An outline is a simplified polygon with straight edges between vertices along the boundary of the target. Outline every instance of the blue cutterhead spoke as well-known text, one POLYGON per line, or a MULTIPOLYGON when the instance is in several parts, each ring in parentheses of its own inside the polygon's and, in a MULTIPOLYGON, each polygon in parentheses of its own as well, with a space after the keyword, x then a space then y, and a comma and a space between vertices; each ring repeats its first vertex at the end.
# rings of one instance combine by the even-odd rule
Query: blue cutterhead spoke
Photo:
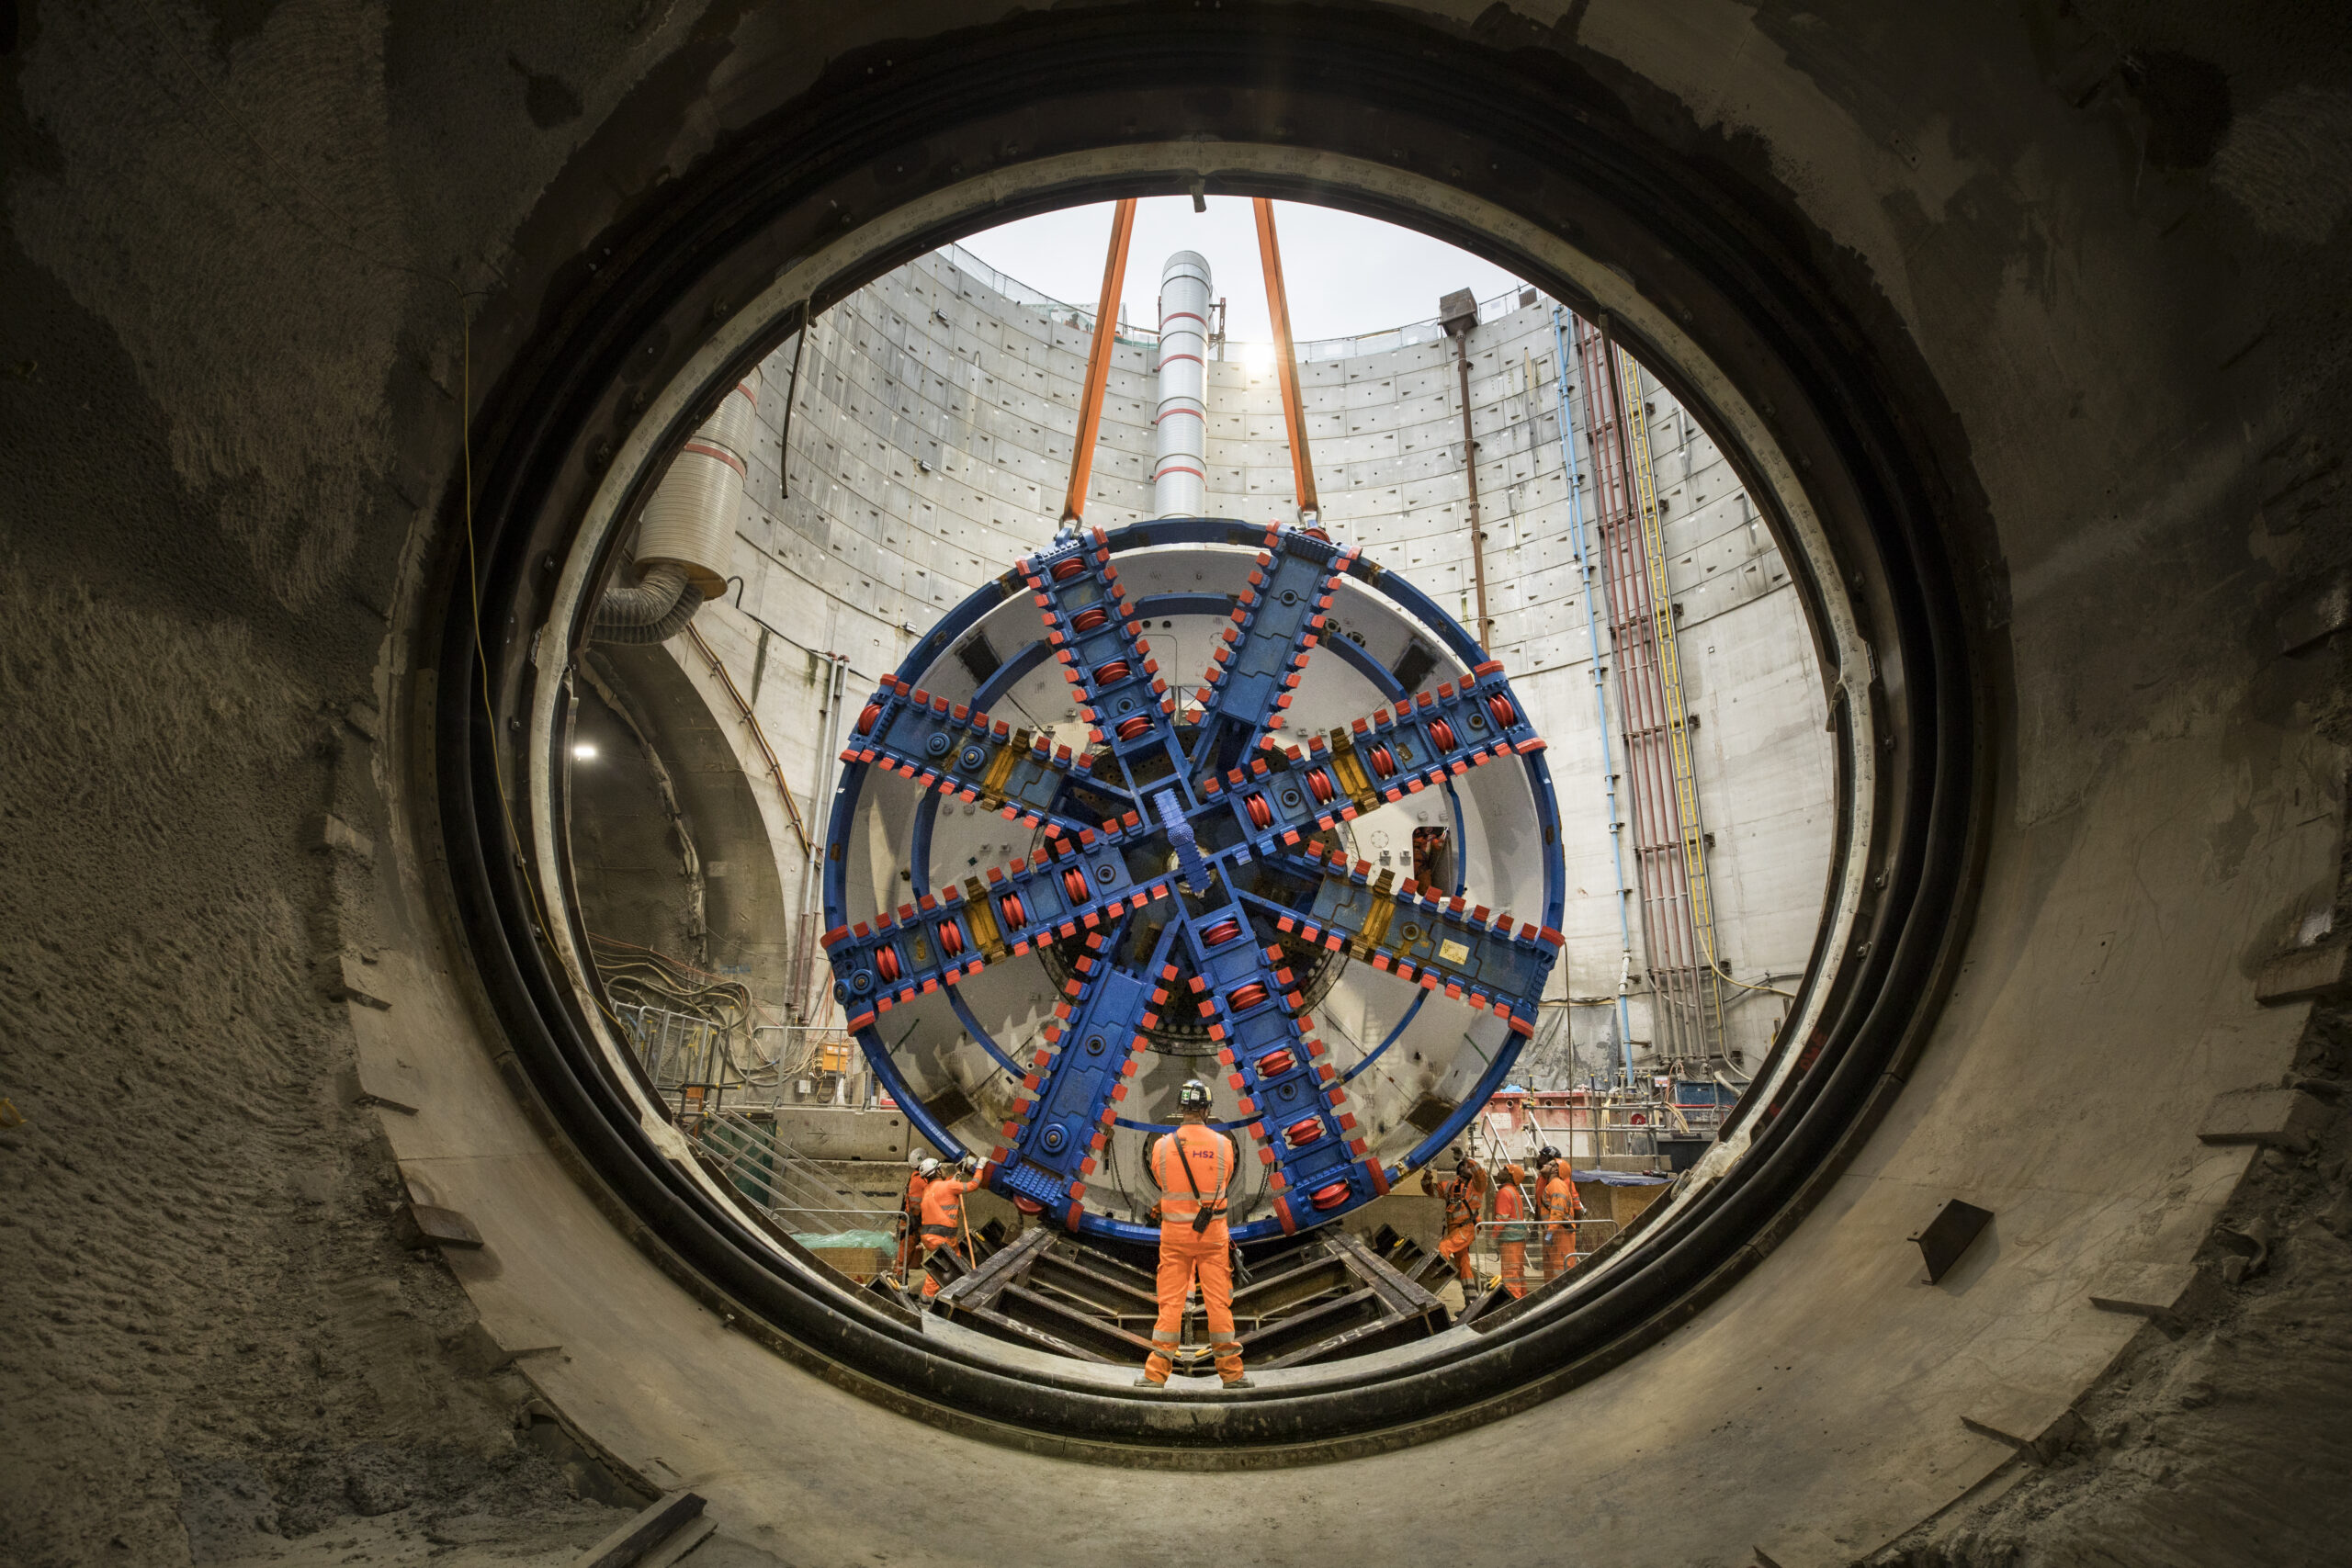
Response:
POLYGON ((1284 936, 1340 953, 1475 1010, 1490 1010, 1521 1037, 1532 1034, 1536 1008, 1564 938, 1557 931, 1514 920, 1512 916, 1430 890, 1361 862, 1350 864, 1339 852, 1311 842, 1300 852, 1277 855, 1270 863, 1313 891, 1310 904, 1277 914, 1274 928, 1284 936))
POLYGON ((976 975, 985 967, 1053 942, 1101 932, 1142 906, 1170 895, 1169 877, 1134 874, 1135 861, 1154 864, 1159 835, 1138 833, 1141 819, 1132 812, 1116 823, 1053 840, 1039 855, 964 879, 869 920, 831 930, 820 941, 847 994, 848 1029, 863 1029, 878 1015, 976 975))
POLYGON ((1505 680, 1500 663, 1489 660, 1458 685, 1451 682, 1300 743, 1283 746, 1267 737, 1248 762, 1197 781, 1200 797, 1227 801, 1243 833, 1259 852, 1302 843, 1306 836, 1453 779, 1488 762, 1544 749, 1505 680))
POLYGON ((1069 748, 1049 749, 1045 739, 888 676, 854 722, 850 741, 840 755, 845 763, 869 763, 915 781, 921 787, 979 805, 1024 824, 1070 837, 1100 822, 1073 808, 1071 803, 1091 795, 1125 805, 1125 788, 1116 781, 1093 778, 1091 755, 1073 759, 1069 748))
POLYGON ((1087 936, 1069 979, 1029 1064, 1011 1117, 1001 1127, 990 1182, 994 1189, 1077 1225, 1086 1190, 1148 1043, 1148 1037, 1169 997, 1161 976, 1174 935, 1173 921, 1141 928, 1142 939, 1151 944, 1139 958, 1132 953, 1128 938, 1135 922, 1149 917, 1133 914, 1087 936))
POLYGON ((1193 701, 1198 705, 1197 727, 1190 752, 1193 769, 1220 771, 1250 754, 1271 733, 1283 728, 1295 689, 1327 624, 1339 580, 1358 552, 1306 533, 1270 526, 1231 614, 1231 623, 1222 629, 1193 701))
POLYGON ((1174 752, 1173 701, 1134 610, 1123 592, 1099 527, 1042 556, 1023 558, 1016 566, 1046 625, 1048 644, 1075 692, 1092 742, 1105 747, 1125 767, 1156 750, 1174 752))
POLYGON ((1257 927, 1248 904, 1222 882, 1186 899, 1182 936, 1193 960, 1192 997, 1215 1042, 1258 1158, 1265 1165, 1274 1215, 1285 1235, 1386 1192, 1391 1176, 1368 1153, 1325 1043, 1315 1037, 1294 973, 1282 965, 1282 951, 1257 927))

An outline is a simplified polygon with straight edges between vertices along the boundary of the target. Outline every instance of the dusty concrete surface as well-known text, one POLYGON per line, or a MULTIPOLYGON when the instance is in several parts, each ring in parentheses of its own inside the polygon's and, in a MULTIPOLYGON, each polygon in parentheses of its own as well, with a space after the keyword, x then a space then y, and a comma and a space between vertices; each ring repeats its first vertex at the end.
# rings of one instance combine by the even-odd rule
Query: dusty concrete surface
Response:
POLYGON ((508 43, 553 71, 588 63, 608 105, 661 28, 574 25, 560 6, 459 58, 467 7, 391 23, 378 7, 322 5, 208 7, 137 4, 10 6, 0 49, 0 141, 8 240, 0 254, 0 1091, 25 1119, 0 1137, 0 1560, 28 1566, 212 1561, 403 1506, 510 1515, 578 1506, 562 1469, 517 1450, 513 1414, 531 1393, 514 1374, 466 1377, 442 1346, 473 1314, 439 1261, 397 1248, 384 1222, 402 1192, 374 1115, 346 1101, 351 1033, 325 985, 344 954, 373 944, 340 891, 364 858, 322 847, 320 813, 340 808, 380 728, 370 683, 402 539, 429 488, 393 433, 402 421, 448 445, 460 346, 454 295, 426 272, 480 284, 496 266, 485 256, 570 144, 532 124, 508 43))
MULTIPOLYGON (((330 998, 391 970, 441 974, 429 918, 388 933, 368 855, 323 846, 316 815, 333 810, 381 852, 385 685, 417 675, 387 634, 417 584, 420 516, 458 476, 467 299, 474 400, 518 350, 562 269, 623 209, 729 132, 743 90, 725 63, 757 8, 240 6, 107 0, 16 7, 0 58, 8 239, 0 265, 0 1090, 27 1120, 0 1133, 0 1557, 30 1564, 151 1564, 304 1551, 456 1548, 480 1516, 482 1551, 541 1551, 530 1529, 587 1528, 593 1477, 516 1451, 517 1374, 470 1376, 446 1344, 500 1284, 392 1247, 386 1112, 348 1104, 354 1020, 396 1043, 413 1015, 330 998)), ((2345 700, 2340 671, 2276 662, 2276 626, 2344 538, 2346 46, 2342 17, 2123 5, 1883 15, 1601 5, 1430 7, 1509 46, 1571 53, 1754 183, 1786 221, 1816 229, 1949 389, 2009 555, 2017 688, 2002 747, 2007 860, 1961 1018, 2021 1069, 2095 1037, 2129 1089, 2170 1083, 2126 1225, 2219 1269, 2241 1247, 2164 1219, 2185 1118, 2242 1063, 2342 1079, 2340 1021, 2277 1059, 2225 1028, 2183 1039, 2163 988, 2194 979, 2223 1014, 2312 910, 2288 891, 2334 823, 2345 700), (1886 84, 1935 62, 1941 91, 1886 84)), ((2344 1134, 2338 1122, 2312 1156, 2195 1166, 2199 1191, 2268 1252, 2179 1331, 2114 1329, 2124 1357, 2078 1405, 2091 1441, 1903 1542, 1919 1562, 2329 1562, 2345 1540, 2344 1134)), ((1735 1562, 1754 1519, 1788 1527, 1760 1545, 1784 1565, 1871 1554, 1869 1453, 1796 1393, 1723 1382, 1723 1407, 1642 1427, 1637 1392, 1615 1407, 1656 1474, 1691 1444, 1728 1460, 1680 1508, 1733 1534, 1678 1560, 1735 1562)), ((1562 1451, 1560 1433, 1527 1420, 1417 1451, 1405 1517, 1393 1467, 1329 1472, 1335 1512, 1310 1545, 1374 1562, 1453 1550, 1422 1500, 1449 1494, 1473 1513, 1523 1506, 1505 1467, 1562 1451)), ((1198 1502, 1199 1482, 1037 1461, 944 1437, 795 1373, 792 1405, 739 1412, 926 1461, 953 1495, 1023 1483, 1101 1499, 1111 1521, 1198 1502)), ((799 1472, 732 1475, 744 1507, 773 1495, 801 1533, 763 1539, 786 1558, 885 1534, 901 1562, 945 1518, 896 1515, 904 1473, 804 1450, 799 1472)), ((2078 1242, 2082 1212, 2109 1204, 2053 1122, 2014 1196, 2042 1230, 2003 1230, 2004 1259, 2078 1242)), ((787 96, 847 41, 996 17, 944 4, 797 19, 769 93, 787 96)), ((1797 1323, 1733 1302, 1659 1350, 1733 1371, 1797 1323)), ((1918 1442, 1962 1470, 1997 1465, 1884 1341, 1890 1360, 1848 1370, 1917 1396, 1918 1442)), ((741 1389, 624 1416, 581 1367, 566 1413, 611 1433, 692 1431, 741 1389)), ((613 1232, 582 1235, 649 1315, 684 1299, 613 1232)), ((1920 1293, 1919 1362, 1977 1325, 1967 1303, 1920 1293)), ((694 1367, 762 1373, 765 1353, 709 1322, 694 1367)), ((1107 1555, 1093 1517, 1019 1542, 1037 1558, 1107 1555)), ((1899 1205, 1844 1196, 1797 1235, 1860 1218, 1901 1235, 1899 1205)), ((1935 1143, 1939 1158, 2020 1124, 1987 1108, 1935 1143)), ((1589 1536, 1633 1560, 1648 1538, 1594 1502, 1589 1536)), ((1265 1492, 1257 1480, 1223 1493, 1229 1529, 1248 1530, 1265 1492)), ((2067 1315, 2081 1364, 2106 1364, 2104 1325, 2067 1315)), ((1968 1354, 2032 1366, 2033 1343, 1985 1335, 1968 1354)), ((1969 1080, 1931 1057, 1916 1094, 1969 1080)))
MULTIPOLYGON (((2221 1562, 2322 1564, 2341 1562, 2352 1527, 2352 1503, 2340 1482, 2352 1469, 2352 1118, 2339 1099, 2326 1128, 2308 1152, 2266 1151, 2197 1259, 2198 1280, 2173 1323, 2153 1324, 2135 1337, 2103 1381, 2075 1406, 2080 1424, 2047 1459, 2019 1457, 1970 1497, 1870 1560, 1875 1568, 1962 1568, 2015 1563, 2112 1564, 2170 1568, 2221 1562)), ((2352 1062, 2352 1015, 2340 1008, 2322 1013, 2297 1064, 2297 1076, 2340 1087, 2352 1062)))
MULTIPOLYGON (((2223 1562, 2325 1564, 2342 1561, 2352 1532, 2352 1497, 2339 1483, 2352 1469, 2352 1006, 2317 1008, 2283 1082, 2301 1086, 2316 1101, 2307 1146, 2266 1148, 2195 1255, 2195 1276, 2171 1317, 2149 1322, 2073 1410, 2078 1418, 2049 1453, 2014 1459, 1969 1496, 1870 1559, 1871 1568, 1996 1568, 2008 1564, 2085 1564, 2162 1568, 2223 1562)), ((2352 707, 2352 656, 2335 651, 2332 689, 2319 705, 2318 728, 2341 739, 2352 707)), ((2331 909, 2335 929, 2352 927, 2352 857, 2331 909)), ((2340 533, 2320 548, 2340 563, 2352 556, 2352 533, 2340 533)))
POLYGON ((374 1114, 347 1101, 351 1036, 321 974, 353 937, 338 915, 336 855, 311 840, 347 748, 362 744, 306 665, 224 614, 163 603, 123 537, 124 570, 101 587, 66 586, 24 565, 21 513, 11 522, 0 670, 0 817, 9 846, 0 899, 0 1087, 25 1122, 0 1133, 0 1295, 8 1329, 0 1335, 0 1557, 23 1563, 209 1561, 429 1498, 485 1511, 545 1508, 572 1496, 560 1472, 516 1450, 512 1413, 531 1393, 513 1373, 476 1380, 455 1371, 443 1346, 474 1314, 438 1259, 396 1247, 385 1219, 404 1194, 374 1114))

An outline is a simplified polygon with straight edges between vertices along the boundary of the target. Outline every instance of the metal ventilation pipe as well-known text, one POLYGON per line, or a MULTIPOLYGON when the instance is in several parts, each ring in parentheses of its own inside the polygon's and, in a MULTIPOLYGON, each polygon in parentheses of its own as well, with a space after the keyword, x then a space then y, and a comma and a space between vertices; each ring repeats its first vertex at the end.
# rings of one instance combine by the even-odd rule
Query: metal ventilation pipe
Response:
POLYGON ((658 643, 681 631, 704 602, 723 593, 732 558, 736 519, 741 508, 763 377, 755 367, 685 442, 642 513, 634 562, 621 570, 639 581, 609 589, 598 604, 594 628, 597 641, 658 643))
POLYGON ((1159 296, 1160 321, 1159 398, 1156 421, 1155 511, 1158 516, 1198 516, 1205 506, 1205 351, 1207 344, 1207 315, 1212 291, 1210 265, 1198 254, 1183 250, 1171 255, 1164 266, 1159 296))

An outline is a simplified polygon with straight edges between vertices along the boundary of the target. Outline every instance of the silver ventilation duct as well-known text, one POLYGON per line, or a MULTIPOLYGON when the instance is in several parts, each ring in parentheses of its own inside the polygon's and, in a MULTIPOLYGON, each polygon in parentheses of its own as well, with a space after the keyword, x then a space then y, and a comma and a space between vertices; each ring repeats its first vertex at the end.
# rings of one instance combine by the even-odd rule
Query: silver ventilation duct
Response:
POLYGON ((1198 516, 1204 508, 1205 435, 1204 403, 1208 311, 1212 291, 1210 265, 1198 254, 1183 250, 1171 255, 1164 266, 1160 289, 1159 395, 1156 422, 1155 513, 1160 516, 1198 516))
POLYGON ((599 603, 594 622, 596 640, 610 642, 659 642, 681 631, 704 602, 723 593, 732 560, 736 520, 741 507, 763 376, 754 367, 683 446, 646 508, 640 524, 635 561, 621 570, 623 579, 635 574, 637 582, 616 584, 599 603))

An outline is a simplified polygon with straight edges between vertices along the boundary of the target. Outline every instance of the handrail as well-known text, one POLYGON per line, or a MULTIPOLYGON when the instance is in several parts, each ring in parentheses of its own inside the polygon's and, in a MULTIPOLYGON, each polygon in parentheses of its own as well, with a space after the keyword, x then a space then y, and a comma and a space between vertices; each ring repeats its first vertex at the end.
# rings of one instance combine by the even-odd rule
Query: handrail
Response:
POLYGON ((704 1141, 705 1146, 729 1171, 764 1181, 772 1193, 786 1189, 788 1183, 798 1183, 803 1193, 811 1190, 831 1201, 824 1203, 789 1202, 768 1206, 834 1213, 891 1213, 895 1208, 860 1202, 856 1196, 832 1184, 811 1161, 785 1142, 771 1125, 763 1128, 739 1111, 729 1108, 713 1111, 708 1120, 744 1139, 755 1140, 765 1148, 770 1164, 764 1171, 752 1163, 746 1151, 739 1145, 704 1141))
POLYGON ((722 662, 709 648, 698 629, 689 620, 684 629, 736 705, 742 721, 749 726, 752 739, 764 760, 805 854, 814 852, 815 848, 781 769, 780 762, 766 740, 752 706, 743 696, 722 662))

